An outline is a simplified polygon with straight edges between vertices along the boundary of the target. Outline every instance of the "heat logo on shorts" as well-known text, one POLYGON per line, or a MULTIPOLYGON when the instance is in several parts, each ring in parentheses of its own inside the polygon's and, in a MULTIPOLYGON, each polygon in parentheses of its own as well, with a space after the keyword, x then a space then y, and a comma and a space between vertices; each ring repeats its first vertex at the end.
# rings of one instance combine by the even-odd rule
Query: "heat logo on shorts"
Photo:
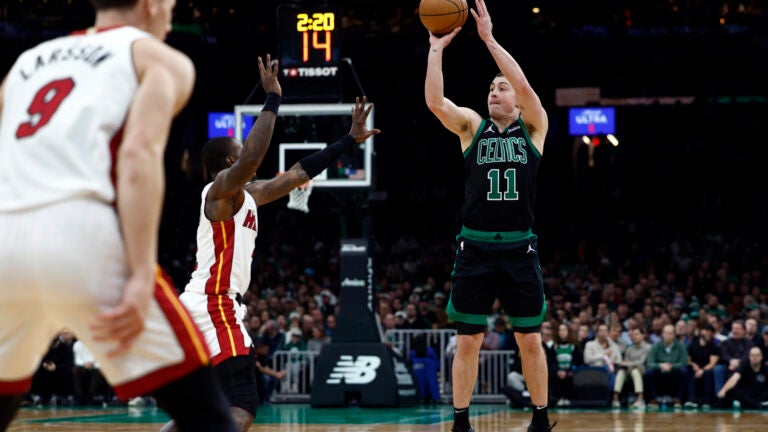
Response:
POLYGON ((347 384, 367 384, 373 381, 377 376, 376 371, 381 364, 381 359, 377 356, 357 356, 356 361, 352 355, 341 355, 329 377, 326 381, 327 384, 341 384, 343 380, 347 384))

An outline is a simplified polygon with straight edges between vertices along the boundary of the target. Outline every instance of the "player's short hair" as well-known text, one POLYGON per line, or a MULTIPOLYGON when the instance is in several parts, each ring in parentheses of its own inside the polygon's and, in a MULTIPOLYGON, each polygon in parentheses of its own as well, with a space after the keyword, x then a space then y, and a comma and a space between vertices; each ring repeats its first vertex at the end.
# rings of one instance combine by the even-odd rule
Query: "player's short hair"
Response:
POLYGON ((210 140, 203 146, 202 153, 202 157, 205 169, 210 174, 217 173, 227 168, 226 159, 230 154, 230 150, 233 140, 232 138, 224 136, 225 137, 217 137, 210 140))
POLYGON ((130 8, 134 6, 138 3, 138 0, 90 0, 93 7, 97 10, 115 9, 124 8, 130 8))

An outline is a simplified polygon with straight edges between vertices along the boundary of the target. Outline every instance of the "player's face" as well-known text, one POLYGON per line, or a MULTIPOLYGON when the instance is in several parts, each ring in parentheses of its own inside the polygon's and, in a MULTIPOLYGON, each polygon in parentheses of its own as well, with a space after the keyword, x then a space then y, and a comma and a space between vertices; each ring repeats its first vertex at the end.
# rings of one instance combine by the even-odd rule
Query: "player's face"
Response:
POLYGON ((509 115, 514 112, 517 107, 517 105, 514 88, 505 77, 496 77, 491 84, 488 97, 488 103, 489 113, 492 117, 509 115))
POLYGON ((149 0, 155 3, 154 13, 150 18, 150 25, 149 32, 159 39, 163 40, 171 30, 171 26, 173 11, 177 0, 149 0))

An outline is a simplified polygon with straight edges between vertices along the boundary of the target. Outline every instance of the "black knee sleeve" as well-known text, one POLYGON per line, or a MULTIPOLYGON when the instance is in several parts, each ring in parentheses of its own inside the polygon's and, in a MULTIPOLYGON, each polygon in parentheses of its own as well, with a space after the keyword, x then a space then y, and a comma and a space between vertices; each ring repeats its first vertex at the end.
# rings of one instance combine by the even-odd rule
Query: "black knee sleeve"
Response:
POLYGON ((5 431, 14 417, 20 403, 23 398, 23 395, 4 395, 0 397, 0 431, 5 431))
POLYGON ((486 325, 474 324, 465 323, 461 322, 457 322, 457 331, 459 335, 473 335, 481 333, 484 333, 487 327, 486 325))
POLYGON ((174 420, 179 430, 185 432, 189 431, 202 432, 237 432, 230 413, 229 405, 210 367, 204 367, 157 390, 153 394, 157 401, 159 407, 166 411, 174 420))
POLYGON ((512 330, 516 333, 530 334, 528 333, 537 333, 541 332, 541 325, 535 325, 537 326, 521 327, 515 326, 512 330))

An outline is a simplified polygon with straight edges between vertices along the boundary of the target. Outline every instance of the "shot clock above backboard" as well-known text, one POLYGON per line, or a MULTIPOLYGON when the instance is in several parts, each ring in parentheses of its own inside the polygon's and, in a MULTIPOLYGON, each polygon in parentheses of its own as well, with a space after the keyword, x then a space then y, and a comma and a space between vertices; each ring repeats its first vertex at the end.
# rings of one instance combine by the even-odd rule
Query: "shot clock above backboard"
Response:
POLYGON ((336 8, 307 5, 283 4, 278 9, 278 29, 279 57, 282 69, 280 80, 284 88, 284 100, 313 102, 320 101, 337 101, 341 99, 341 74, 340 70, 341 50, 341 15, 336 8))

